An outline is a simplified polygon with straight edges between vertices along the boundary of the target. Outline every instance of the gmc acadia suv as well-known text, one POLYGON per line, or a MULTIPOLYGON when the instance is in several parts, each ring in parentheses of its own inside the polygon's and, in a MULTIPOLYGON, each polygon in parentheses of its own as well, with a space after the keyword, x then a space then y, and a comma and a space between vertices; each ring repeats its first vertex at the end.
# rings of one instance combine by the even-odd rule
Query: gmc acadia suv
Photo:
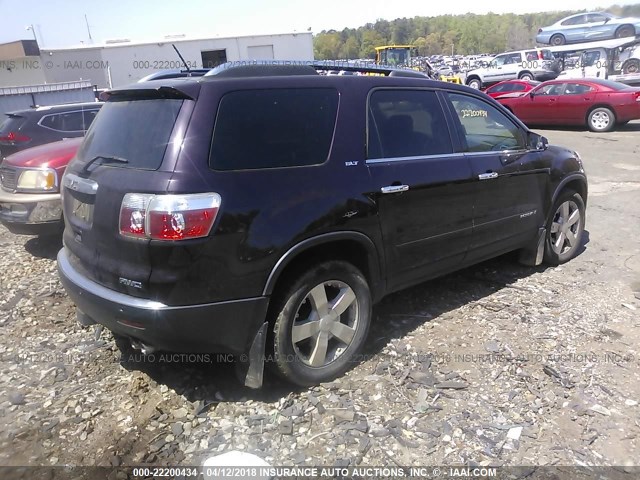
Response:
POLYGON ((320 76, 312 64, 302 65, 250 65, 215 69, 204 77, 153 81, 113 90, 63 177, 64 247, 58 254, 59 274, 83 325, 99 323, 144 351, 216 352, 236 354, 246 385, 261 386, 265 356, 287 380, 305 386, 335 378, 352 366, 367 337, 373 304, 389 293, 513 250, 520 250, 521 261, 531 265, 566 262, 578 252, 584 227, 587 183, 580 157, 574 151, 552 146, 488 96, 465 86, 430 80, 415 72, 379 69, 388 75, 320 76))

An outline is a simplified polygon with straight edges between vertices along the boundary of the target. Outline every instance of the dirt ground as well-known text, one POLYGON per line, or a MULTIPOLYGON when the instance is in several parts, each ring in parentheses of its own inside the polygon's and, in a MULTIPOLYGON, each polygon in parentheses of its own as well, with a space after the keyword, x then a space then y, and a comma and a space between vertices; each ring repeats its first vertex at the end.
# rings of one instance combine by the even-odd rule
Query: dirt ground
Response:
POLYGON ((236 382, 233 364, 214 356, 194 358, 157 354, 151 359, 137 354, 122 356, 108 331, 94 327, 82 329, 75 321, 75 311, 57 278, 55 256, 60 246, 57 240, 14 236, 0 228, 0 465, 200 465, 206 457, 233 450, 252 452, 273 465, 385 466, 456 465, 484 466, 507 465, 568 465, 629 467, 640 462, 640 123, 634 122, 614 133, 598 134, 577 130, 542 130, 552 143, 576 149, 582 156, 589 179, 585 246, 578 258, 558 268, 520 266, 511 254, 387 297, 374 308, 374 323, 362 361, 343 377, 331 383, 307 389, 292 388, 269 376, 262 391, 247 390, 236 382))

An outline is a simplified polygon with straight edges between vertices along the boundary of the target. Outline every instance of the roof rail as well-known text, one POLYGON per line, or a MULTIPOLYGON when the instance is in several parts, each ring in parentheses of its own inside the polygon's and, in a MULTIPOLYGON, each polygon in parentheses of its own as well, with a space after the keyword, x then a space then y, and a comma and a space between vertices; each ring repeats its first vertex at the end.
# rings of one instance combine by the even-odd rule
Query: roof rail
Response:
POLYGON ((289 75, 313 75, 322 72, 339 70, 367 74, 375 74, 387 76, 404 77, 431 78, 428 74, 413 69, 383 65, 378 65, 373 61, 347 61, 327 60, 323 61, 307 60, 243 60, 227 62, 218 66, 206 73, 203 77, 235 77, 289 75))

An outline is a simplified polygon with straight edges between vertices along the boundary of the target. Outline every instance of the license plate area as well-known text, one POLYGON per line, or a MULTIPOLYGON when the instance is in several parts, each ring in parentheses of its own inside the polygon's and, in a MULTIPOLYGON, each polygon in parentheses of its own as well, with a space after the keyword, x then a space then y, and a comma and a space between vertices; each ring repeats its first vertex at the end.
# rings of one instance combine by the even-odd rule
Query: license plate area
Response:
POLYGON ((83 230, 87 230, 91 228, 93 223, 95 195, 90 195, 66 189, 64 196, 64 206, 65 214, 73 226, 83 230))
POLYGON ((71 212, 72 216, 83 223, 89 227, 91 226, 93 221, 93 217, 94 205, 92 204, 86 203, 76 198, 72 197, 71 206, 71 212))

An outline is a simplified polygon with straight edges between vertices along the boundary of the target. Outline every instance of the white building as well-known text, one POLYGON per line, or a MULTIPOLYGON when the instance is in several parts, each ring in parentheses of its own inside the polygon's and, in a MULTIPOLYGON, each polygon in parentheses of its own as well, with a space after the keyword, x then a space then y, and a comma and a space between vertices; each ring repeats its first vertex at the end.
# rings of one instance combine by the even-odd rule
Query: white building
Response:
POLYGON ((313 41, 311 32, 296 33, 218 38, 189 39, 183 36, 169 36, 159 40, 133 43, 130 39, 109 40, 104 43, 53 49, 41 49, 39 57, 29 56, 24 48, 7 48, 5 53, 0 48, 0 58, 18 57, 9 65, 15 67, 8 71, 0 69, 0 86, 13 86, 88 80, 99 88, 117 87, 135 82, 141 78, 159 70, 184 68, 172 45, 176 46, 190 68, 211 68, 226 61, 253 60, 313 60, 313 41))
POLYGON ((312 33, 300 33, 218 38, 189 39, 181 38, 166 38, 159 41, 134 43, 127 40, 111 40, 100 46, 92 45, 70 48, 40 50, 46 77, 48 82, 58 82, 89 79, 100 88, 116 87, 135 82, 141 78, 159 70, 184 68, 182 62, 172 46, 174 44, 190 68, 211 68, 227 61, 276 59, 281 60, 313 60, 313 48, 312 33))

